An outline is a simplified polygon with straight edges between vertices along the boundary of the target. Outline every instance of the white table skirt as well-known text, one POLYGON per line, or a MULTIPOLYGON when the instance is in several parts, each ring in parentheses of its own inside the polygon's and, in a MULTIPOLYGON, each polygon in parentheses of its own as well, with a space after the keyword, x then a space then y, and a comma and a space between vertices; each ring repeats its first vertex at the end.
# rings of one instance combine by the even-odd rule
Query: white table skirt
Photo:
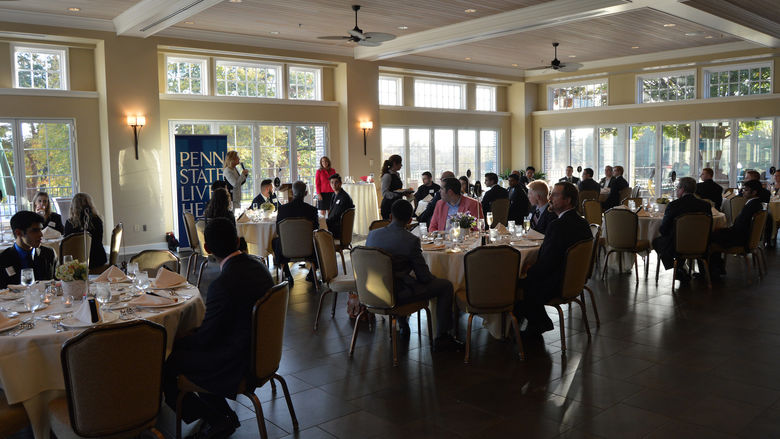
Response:
POLYGON ((344 184, 342 187, 351 197, 355 206, 355 219, 353 233, 366 236, 369 231, 369 225, 374 221, 380 219, 378 204, 376 187, 374 183, 365 184, 363 183, 357 183, 353 184, 344 184))
MULTIPOLYGON (((61 348, 64 342, 83 331, 82 329, 64 331, 57 334, 49 321, 36 321, 36 328, 24 332, 18 336, 0 335, 0 386, 4 391, 10 404, 23 403, 37 439, 48 439, 50 427, 48 417, 48 403, 55 398, 64 396, 64 382, 60 357, 61 348)), ((139 317, 163 325, 167 333, 167 350, 169 354, 177 334, 182 334, 200 325, 205 313, 205 306, 197 288, 192 287, 179 291, 183 294, 194 295, 187 303, 177 306, 159 309, 159 314, 146 311, 139 312, 139 317)), ((79 302, 69 309, 64 308, 58 296, 49 307, 35 313, 39 316, 73 311, 79 302)), ((0 301, 0 305, 5 305, 11 302, 0 301)), ((30 314, 20 314, 24 319, 30 314)))
POLYGON ((248 245, 248 253, 264 258, 272 253, 271 242, 276 233, 276 222, 275 218, 269 218, 259 222, 237 223, 238 236, 244 238, 248 245))

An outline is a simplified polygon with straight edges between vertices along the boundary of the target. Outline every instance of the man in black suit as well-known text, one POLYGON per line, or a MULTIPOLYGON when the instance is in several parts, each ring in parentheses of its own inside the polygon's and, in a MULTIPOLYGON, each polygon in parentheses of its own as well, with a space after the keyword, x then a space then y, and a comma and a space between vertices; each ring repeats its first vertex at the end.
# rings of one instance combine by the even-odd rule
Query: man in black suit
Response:
MULTIPOLYGON (((425 209, 424 212, 417 217, 419 223, 425 223, 429 225, 435 209, 436 205, 441 199, 441 192, 439 189, 434 195, 432 200, 428 204, 425 209)), ((450 171, 443 171, 440 178, 440 182, 442 185, 444 180, 448 178, 455 178, 454 172, 450 171)))
POLYGON ((483 213, 492 212, 492 204, 495 200, 508 198, 508 191, 499 185, 498 184, 498 176, 494 173, 485 173, 485 185, 487 189, 483 196, 481 203, 482 203, 483 213))
POLYGON ((525 171, 525 174, 520 177, 520 182, 526 189, 527 192, 527 187, 531 182, 535 180, 534 177, 536 171, 534 167, 532 166, 528 166, 525 171))
POLYGON ((418 188, 414 195, 414 198, 417 204, 422 200, 428 196, 434 197, 436 193, 440 190, 440 186, 432 181, 432 174, 428 171, 422 172, 422 185, 418 187, 418 188))
POLYGON ((326 221, 328 230, 333 234, 334 238, 341 239, 341 217, 347 210, 355 207, 351 198, 347 192, 342 189, 342 177, 337 173, 330 176, 329 181, 334 192, 326 221))
POLYGON ((695 194, 699 196, 703 199, 711 200, 713 202, 716 209, 720 209, 722 201, 723 188, 713 180, 714 172, 712 168, 703 168, 700 177, 702 181, 697 184, 695 194))
POLYGON ((275 284, 266 266, 255 258, 239 251, 236 228, 226 218, 217 218, 208 222, 204 234, 206 248, 216 259, 222 271, 209 287, 206 299, 206 312, 202 325, 192 333, 177 340, 165 364, 163 374, 163 386, 165 401, 175 411, 178 393, 177 378, 180 374, 212 394, 187 394, 182 402, 183 421, 190 423, 198 419, 206 420, 197 437, 221 438, 230 436, 240 424, 237 416, 226 403, 225 398, 235 398, 239 385, 246 375, 249 369, 253 306, 275 284))
MULTIPOLYGON (((746 245, 750 238, 752 217, 757 212, 763 210, 763 205, 759 198, 760 190, 762 187, 760 182, 755 180, 748 180, 743 183, 742 196, 746 198, 746 203, 731 227, 721 229, 713 231, 711 238, 711 243, 715 243, 725 248, 741 245, 746 245)), ((718 252, 713 252, 710 256, 710 271, 713 276, 717 276, 725 274, 725 268, 722 254, 718 252)))
POLYGON ((585 191, 593 191, 600 192, 601 186, 593 178, 594 173, 593 169, 589 168, 584 168, 582 175, 582 180, 578 183, 578 188, 580 192, 585 191))
MULTIPOLYGON (((277 214, 277 218, 276 222, 278 231, 278 224, 283 220, 287 218, 304 218, 309 220, 312 224, 312 231, 317 230, 319 223, 317 209, 303 200, 308 193, 306 185, 303 181, 297 181, 292 185, 293 196, 293 200, 286 204, 280 206, 277 214)), ((282 249, 280 238, 278 236, 272 240, 272 246, 274 253, 275 262, 282 265, 283 271, 291 287, 294 283, 288 264, 290 260, 284 256, 282 249)), ((312 269, 307 276, 307 281, 314 282, 314 270, 312 269)), ((316 259, 312 253, 311 259, 312 263, 316 265, 316 259)))
POLYGON ((545 182, 541 180, 537 180, 530 183, 528 187, 528 196, 531 206, 532 216, 530 222, 531 229, 546 235, 549 224, 558 217, 550 208, 548 197, 549 188, 545 182))
POLYGON ((510 204, 508 220, 517 222, 515 224, 522 224, 524 220, 527 216, 529 211, 529 199, 519 182, 520 178, 519 174, 514 173, 509 175, 508 181, 509 185, 508 194, 510 204))
POLYGON ((609 183, 610 192, 608 197, 602 204, 602 209, 605 211, 620 204, 622 200, 620 198, 620 192, 629 186, 628 182, 623 177, 623 166, 615 166, 613 170, 614 176, 609 183))
POLYGON ((515 313, 518 318, 523 317, 529 322, 524 332, 533 334, 545 332, 553 329, 553 324, 544 310, 544 304, 556 297, 560 297, 566 262, 566 250, 580 241, 593 239, 588 223, 576 211, 578 200, 578 190, 572 183, 560 182, 554 185, 550 198, 553 211, 557 217, 550 223, 544 240, 539 250, 536 262, 527 269, 527 276, 523 285, 523 298, 516 304, 515 313))
POLYGON ((53 250, 41 245, 44 219, 41 215, 30 211, 21 211, 12 216, 10 223, 15 239, 14 245, 4 250, 0 255, 0 288, 6 288, 10 284, 21 284, 21 269, 33 268, 35 280, 50 280, 54 278, 56 263, 56 256, 53 250))
MULTIPOLYGON (((674 259, 676 255, 674 251, 675 243, 675 219, 681 215, 689 213, 703 213, 711 217, 711 207, 709 203, 694 196, 697 186, 696 181, 690 177, 683 177, 678 180, 676 188, 676 193, 677 199, 668 204, 665 210, 663 219, 660 228, 660 236, 654 239, 652 243, 653 248, 659 255, 664 266, 667 270, 673 267, 674 263, 674 259)), ((682 267, 678 267, 677 272, 677 278, 684 282, 689 279, 688 275, 682 267)))
MULTIPOLYGON (((761 175, 758 171, 752 170, 748 170, 745 175, 745 179, 743 181, 743 188, 745 182, 750 181, 757 181, 761 184, 761 175)), ((761 185, 759 190, 758 197, 761 203, 769 203, 771 198, 771 192, 765 188, 761 185)))
POLYGON ((269 201, 275 205, 278 210, 280 205, 278 199, 276 195, 273 191, 273 184, 271 179, 266 179, 261 182, 261 190, 259 194, 252 200, 252 205, 257 204, 258 208, 265 202, 269 201))
POLYGON ((573 167, 571 166, 567 166, 566 169, 566 176, 560 179, 559 178, 559 182, 567 182, 571 183, 575 185, 575 187, 577 186, 580 180, 579 178, 573 176, 573 167))
POLYGON ((604 170, 605 176, 599 182, 600 187, 603 188, 610 188, 611 183, 613 178, 613 167, 608 165, 606 165, 604 170))

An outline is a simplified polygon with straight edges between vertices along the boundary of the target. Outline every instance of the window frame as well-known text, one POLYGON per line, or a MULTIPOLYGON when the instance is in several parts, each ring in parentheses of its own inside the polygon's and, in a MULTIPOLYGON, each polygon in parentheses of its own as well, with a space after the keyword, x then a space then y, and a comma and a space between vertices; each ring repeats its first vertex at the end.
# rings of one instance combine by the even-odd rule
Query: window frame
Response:
POLYGON ((772 60, 750 63, 724 65, 709 67, 702 68, 702 98, 706 99, 713 98, 731 98, 749 96, 754 96, 769 95, 773 94, 774 80, 774 68, 772 60), (711 96, 710 91, 710 82, 712 74, 719 73, 728 72, 746 69, 763 68, 766 67, 770 69, 769 86, 769 93, 750 94, 746 95, 732 96, 711 96))
POLYGON ((605 78, 580 81, 549 84, 547 87, 547 106, 549 111, 561 111, 574 110, 582 108, 596 108, 609 106, 609 77, 605 78), (559 89, 574 88, 572 87, 592 85, 595 84, 605 84, 606 90, 606 102, 603 106, 601 105, 585 107, 569 108, 562 108, 554 109, 554 99, 553 101, 554 90, 559 89))
POLYGON ((656 72, 650 72, 641 74, 637 74, 635 82, 636 86, 636 100, 637 104, 648 104, 677 102, 697 100, 698 94, 697 90, 700 84, 697 69, 690 69, 656 72), (690 99, 665 100, 654 102, 644 102, 644 94, 643 81, 649 79, 659 79, 665 77, 675 77, 688 76, 690 75, 694 76, 693 95, 690 99))
POLYGON ((185 56, 187 55, 182 56, 175 54, 165 54, 165 94, 180 96, 182 95, 199 96, 207 96, 212 95, 210 80, 210 72, 211 68, 210 57, 185 56), (167 78, 168 67, 172 60, 176 60, 176 62, 199 63, 201 64, 201 93, 173 93, 168 90, 167 78))
POLYGON ((233 97, 261 99, 284 99, 285 86, 284 69, 284 65, 276 63, 264 63, 239 60, 228 58, 214 58, 214 88, 213 95, 223 97, 233 97), (276 97, 240 95, 218 94, 218 82, 217 67, 221 64, 231 66, 238 66, 248 68, 272 68, 276 69, 277 80, 276 83, 276 97))
POLYGON ((413 85, 414 107, 421 108, 430 108, 446 110, 466 110, 468 106, 467 103, 466 83, 459 81, 453 81, 424 77, 415 77, 413 85), (460 96, 461 106, 457 108, 448 107, 426 106, 421 105, 417 97, 417 87, 418 83, 444 84, 445 85, 455 85, 459 87, 460 91, 460 96))
POLYGON ((284 95, 288 100, 305 101, 323 101, 323 80, 322 67, 309 65, 293 64, 286 64, 285 88, 284 95), (315 98, 313 99, 294 98, 290 97, 290 89, 292 85, 291 76, 292 71, 297 69, 306 71, 306 70, 314 72, 316 74, 315 85, 315 98))
POLYGON ((13 88, 27 90, 70 90, 69 53, 69 48, 66 46, 58 46, 35 44, 10 43, 10 52, 13 80, 13 88), (61 55, 61 88, 37 88, 33 86, 29 87, 19 87, 16 54, 19 49, 30 49, 33 51, 45 53, 55 53, 61 55))
POLYGON ((397 88, 396 96, 397 104, 390 104, 381 102, 381 89, 378 85, 378 94, 379 105, 392 106, 403 106, 404 102, 403 77, 394 75, 380 74, 378 78, 378 84, 383 80, 392 80, 396 82, 397 88))
POLYGON ((497 86, 493 85, 485 84, 475 84, 475 98, 474 107, 476 111, 495 112, 497 111, 497 86), (479 100, 478 95, 480 89, 486 89, 490 91, 490 108, 486 109, 479 108, 479 100))

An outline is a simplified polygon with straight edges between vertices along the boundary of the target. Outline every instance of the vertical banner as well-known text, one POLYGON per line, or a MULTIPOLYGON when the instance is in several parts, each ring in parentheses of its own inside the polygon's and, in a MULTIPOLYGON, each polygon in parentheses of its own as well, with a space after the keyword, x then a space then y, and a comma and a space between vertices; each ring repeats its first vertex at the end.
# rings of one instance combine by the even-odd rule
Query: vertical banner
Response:
POLYGON ((210 187, 213 182, 223 179, 222 171, 227 150, 227 135, 175 135, 176 182, 178 225, 180 247, 189 247, 184 220, 184 212, 191 212, 198 221, 203 218, 205 208, 210 198, 210 187))

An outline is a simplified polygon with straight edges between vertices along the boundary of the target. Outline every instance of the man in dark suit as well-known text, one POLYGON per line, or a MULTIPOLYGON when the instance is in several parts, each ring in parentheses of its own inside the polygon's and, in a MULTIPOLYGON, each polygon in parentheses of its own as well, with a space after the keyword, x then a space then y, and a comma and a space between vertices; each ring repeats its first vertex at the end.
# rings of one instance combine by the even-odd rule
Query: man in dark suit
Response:
POLYGON ((611 183, 613 178, 613 167, 608 165, 604 168, 605 176, 599 182, 600 187, 603 188, 610 188, 611 183))
MULTIPOLYGON (((731 227, 721 229, 713 231, 711 238, 711 243, 716 243, 725 248, 741 245, 746 245, 750 238, 752 217, 757 212, 763 210, 763 205, 759 198, 760 190, 762 187, 760 182, 755 180, 751 180, 743 182, 742 195, 747 200, 745 205, 733 223, 731 227)), ((725 268, 722 254, 718 252, 712 252, 710 258, 710 270, 712 275, 716 276, 725 274, 725 268)))
POLYGON ((355 207, 351 198, 347 192, 342 189, 342 177, 337 173, 330 176, 329 181, 334 192, 326 221, 328 230, 333 234, 334 238, 341 239, 341 217, 347 210, 355 207))
POLYGON ((258 208, 265 202, 269 201, 275 205, 278 210, 280 205, 278 199, 276 195, 273 191, 273 184, 271 179, 266 179, 261 182, 261 190, 259 194, 252 200, 252 205, 257 204, 258 208))
POLYGON ((206 312, 202 325, 192 333, 177 340, 165 364, 163 374, 163 386, 165 401, 175 411, 178 393, 177 377, 181 375, 213 394, 187 394, 182 402, 183 421, 190 423, 198 419, 206 420, 197 437, 228 437, 240 424, 237 416, 226 403, 225 398, 235 398, 240 383, 246 375, 249 369, 253 306, 275 284, 266 266, 257 259, 238 251, 238 239, 235 227, 226 218, 217 218, 209 221, 204 233, 206 249, 216 258, 222 272, 209 287, 206 299, 206 312))
POLYGON ((704 199, 712 201, 716 209, 720 209, 722 202, 723 187, 713 181, 714 172, 712 168, 703 168, 700 177, 702 181, 697 184, 695 194, 704 199))
MULTIPOLYGON (((663 219, 660 228, 660 236, 654 239, 652 243, 653 248, 659 255, 664 266, 667 270, 673 267, 674 263, 674 259, 676 255, 674 251, 675 243, 675 219, 681 215, 689 213, 703 213, 711 217, 711 207, 709 203, 694 196, 697 186, 696 181, 690 177, 683 177, 678 180, 676 188, 676 193, 677 199, 668 204, 665 210, 663 219)), ((678 267, 677 272, 677 278, 682 281, 686 281, 690 278, 682 267, 678 267)))
MULTIPOLYGON (((401 304, 427 299, 436 298, 437 328, 437 336, 434 344, 436 351, 451 350, 459 350, 462 344, 449 333, 453 327, 452 303, 453 299, 453 286, 449 280, 439 279, 432 275, 422 255, 420 239, 405 228, 411 220, 413 209, 410 203, 405 200, 398 200, 393 203, 391 210, 392 223, 385 227, 371 231, 367 237, 366 246, 378 248, 386 251, 392 255, 396 299, 401 304)), ((401 321, 402 332, 408 334, 408 322, 401 321)))
POLYGON ((566 174, 564 178, 559 179, 559 182, 567 182, 571 183, 575 185, 575 187, 577 186, 580 180, 579 178, 573 176, 573 167, 571 166, 567 166, 566 169, 566 174))
MULTIPOLYGON (((752 170, 748 170, 745 174, 745 179, 743 180, 743 184, 748 181, 757 181, 761 184, 761 175, 758 171, 752 170)), ((771 198, 771 192, 765 188, 761 185, 759 190, 758 197, 761 203, 769 203, 771 198)))
POLYGON ((418 187, 418 188, 414 195, 414 198, 417 204, 422 200, 428 196, 434 197, 436 193, 440 190, 440 186, 432 181, 432 174, 428 171, 422 172, 422 185, 418 187))
MULTIPOLYGON (((436 205, 441 199, 441 192, 440 190, 435 193, 433 198, 428 204, 422 214, 418 215, 418 223, 424 223, 429 224, 434 212, 436 205)), ((442 185, 444 180, 448 178, 455 178, 454 172, 450 171, 443 171, 440 178, 440 182, 442 185)))
POLYGON ((528 184, 535 180, 534 177, 536 171, 534 167, 532 166, 528 166, 525 171, 525 174, 520 177, 520 183, 521 183, 523 187, 527 189, 528 184))
POLYGON ((548 197, 549 188, 545 182, 541 180, 537 180, 530 183, 528 187, 528 195, 531 205, 532 216, 530 222, 531 228, 539 233, 546 234, 549 224, 558 217, 550 208, 548 197))
POLYGON ((628 182, 623 177, 623 166, 615 166, 613 170, 614 176, 609 183, 610 192, 608 197, 602 204, 602 209, 605 211, 620 204, 622 200, 620 198, 620 192, 629 186, 628 182))
POLYGON ((589 168, 585 168, 583 171, 582 176, 583 177, 578 186, 579 191, 593 191, 600 192, 601 186, 593 178, 594 173, 593 169, 589 168))
MULTIPOLYGON (((277 231, 279 222, 287 218, 296 218, 296 217, 308 219, 312 224, 312 231, 317 229, 319 223, 317 209, 303 200, 308 193, 306 185, 303 181, 296 181, 293 185, 292 189, 293 193, 293 200, 286 204, 280 206, 277 215, 277 231)), ((282 265, 283 271, 291 287, 294 283, 288 264, 290 260, 284 256, 282 249, 280 238, 278 236, 272 240, 272 246, 274 253, 275 262, 282 265)), ((311 282, 315 281, 312 269, 306 279, 311 282)), ((316 264, 316 259, 312 254, 312 264, 316 264)))
POLYGON ((492 212, 492 204, 495 200, 508 198, 508 191, 499 185, 498 184, 498 176, 494 173, 485 173, 485 186, 488 188, 484 194, 481 202, 483 209, 483 213, 492 212))
POLYGON ((529 200, 526 192, 522 190, 520 183, 520 176, 514 173, 509 175, 508 183, 509 183, 508 195, 510 204, 508 220, 512 221, 512 220, 521 225, 528 214, 529 210, 529 200))
POLYGON ((33 268, 35 280, 50 280, 54 278, 56 263, 56 255, 52 249, 41 245, 44 219, 41 215, 30 211, 21 211, 12 216, 10 223, 15 239, 14 245, 4 250, 0 255, 0 288, 6 288, 10 284, 21 284, 21 269, 33 268))
POLYGON ((539 250, 536 262, 527 269, 527 276, 523 285, 523 298, 516 304, 515 313, 518 318, 523 317, 529 322, 524 332, 532 334, 545 332, 553 329, 553 324, 544 309, 544 304, 556 297, 560 297, 566 262, 566 250, 580 241, 593 239, 587 221, 577 214, 578 192, 573 184, 564 182, 555 184, 550 197, 552 209, 558 217, 550 223, 544 240, 539 250))

